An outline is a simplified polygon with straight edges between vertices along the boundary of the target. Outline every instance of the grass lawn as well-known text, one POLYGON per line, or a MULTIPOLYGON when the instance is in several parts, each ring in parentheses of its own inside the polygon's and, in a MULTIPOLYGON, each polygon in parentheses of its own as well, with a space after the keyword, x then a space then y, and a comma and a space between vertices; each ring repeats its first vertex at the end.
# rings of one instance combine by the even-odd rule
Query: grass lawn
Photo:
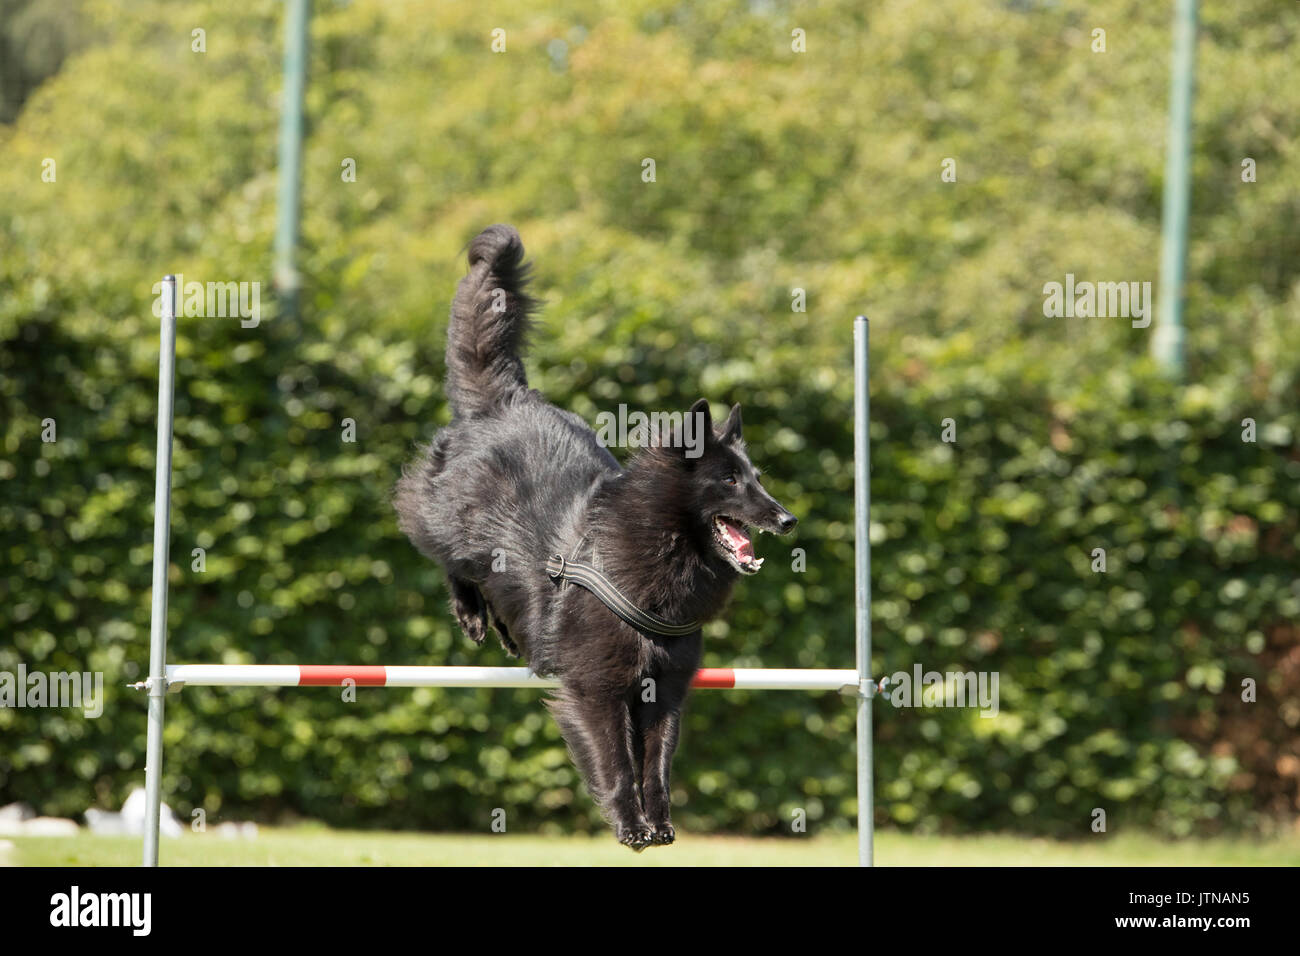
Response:
MULTIPOLYGON (((611 837, 552 837, 523 834, 481 835, 340 831, 310 825, 285 828, 262 828, 256 840, 231 840, 207 833, 162 840, 159 857, 163 865, 200 866, 438 866, 442 865, 623 866, 837 866, 856 863, 856 838, 850 834, 799 838, 760 838, 680 835, 678 844, 637 854, 616 844, 611 837)), ((1051 866, 1233 865, 1300 865, 1300 836, 1265 843, 1224 839, 1170 842, 1139 835, 1102 837, 1067 843, 1011 836, 931 837, 885 832, 876 835, 877 865, 914 866, 1036 865, 1051 866)), ((139 838, 85 835, 74 837, 11 837, 7 849, 0 840, 0 865, 39 866, 74 866, 139 865, 141 848, 139 838)))

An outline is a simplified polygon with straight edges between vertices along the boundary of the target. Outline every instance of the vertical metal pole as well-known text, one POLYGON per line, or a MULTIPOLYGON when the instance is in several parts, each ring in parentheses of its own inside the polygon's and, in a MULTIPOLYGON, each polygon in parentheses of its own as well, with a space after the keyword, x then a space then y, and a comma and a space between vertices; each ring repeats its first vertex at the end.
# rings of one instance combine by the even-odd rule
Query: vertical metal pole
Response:
POLYGON ((283 301, 285 314, 295 315, 300 281, 295 262, 295 252, 298 239, 301 170, 303 135, 303 101, 306 78, 308 24, 310 13, 309 0, 288 0, 286 14, 282 102, 279 148, 279 171, 276 232, 274 242, 274 284, 283 301))
POLYGON ((870 510, 869 371, 869 319, 859 315, 854 321, 854 415, 856 626, 856 667, 859 683, 856 726, 859 862, 860 866, 873 866, 873 815, 872 698, 874 694, 871 672, 870 510))
POLYGON ((1162 243, 1157 324, 1151 343, 1153 355, 1168 375, 1181 379, 1184 373, 1184 330, 1182 318, 1184 296, 1190 185, 1191 114, 1194 90, 1197 25, 1197 0, 1178 0, 1175 17, 1168 134, 1162 216, 1162 243))
POLYGON ((157 866, 160 815, 164 706, 166 691, 166 659, 170 510, 172 464, 176 307, 176 278, 168 274, 162 281, 155 501, 150 660, 148 687, 148 713, 146 767, 146 808, 143 845, 143 866, 157 866))

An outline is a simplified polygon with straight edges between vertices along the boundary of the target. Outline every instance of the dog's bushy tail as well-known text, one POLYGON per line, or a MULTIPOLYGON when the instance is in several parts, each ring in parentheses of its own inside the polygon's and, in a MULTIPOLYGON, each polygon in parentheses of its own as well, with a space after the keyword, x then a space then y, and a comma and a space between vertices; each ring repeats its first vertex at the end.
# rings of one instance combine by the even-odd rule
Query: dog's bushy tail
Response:
POLYGON ((524 262, 524 248, 518 232, 509 225, 492 225, 471 241, 468 252, 469 273, 461 280, 452 304, 446 355, 448 374, 446 391, 455 417, 466 418, 486 414, 528 385, 521 356, 524 340, 536 302, 526 293, 532 267, 524 262))

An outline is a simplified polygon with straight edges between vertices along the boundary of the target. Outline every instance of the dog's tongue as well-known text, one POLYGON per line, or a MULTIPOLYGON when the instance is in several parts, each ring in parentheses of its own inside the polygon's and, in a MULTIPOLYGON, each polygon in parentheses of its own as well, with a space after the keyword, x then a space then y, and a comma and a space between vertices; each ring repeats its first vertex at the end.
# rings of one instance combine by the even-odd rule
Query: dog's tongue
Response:
POLYGON ((730 545, 738 556, 743 559, 748 560, 753 558, 752 542, 742 528, 724 519, 723 523, 724 533, 730 545))

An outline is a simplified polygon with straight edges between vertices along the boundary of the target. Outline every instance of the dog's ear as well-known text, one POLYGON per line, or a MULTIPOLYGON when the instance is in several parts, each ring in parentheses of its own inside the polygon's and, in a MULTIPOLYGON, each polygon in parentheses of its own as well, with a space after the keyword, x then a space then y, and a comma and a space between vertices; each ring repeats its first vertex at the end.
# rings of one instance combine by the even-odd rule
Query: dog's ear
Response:
POLYGON ((702 398, 693 404, 683 419, 680 432, 677 433, 676 447, 680 450, 682 458, 687 465, 693 465, 703 454, 706 443, 713 439, 713 430, 711 414, 707 399, 702 398))
POLYGON ((719 439, 722 443, 736 445, 742 443, 742 425, 741 406, 737 402, 732 408, 728 417, 721 427, 719 439))
POLYGON ((713 429, 710 407, 707 399, 701 398, 692 405, 688 413, 692 423, 688 428, 695 428, 697 434, 710 435, 713 429))

